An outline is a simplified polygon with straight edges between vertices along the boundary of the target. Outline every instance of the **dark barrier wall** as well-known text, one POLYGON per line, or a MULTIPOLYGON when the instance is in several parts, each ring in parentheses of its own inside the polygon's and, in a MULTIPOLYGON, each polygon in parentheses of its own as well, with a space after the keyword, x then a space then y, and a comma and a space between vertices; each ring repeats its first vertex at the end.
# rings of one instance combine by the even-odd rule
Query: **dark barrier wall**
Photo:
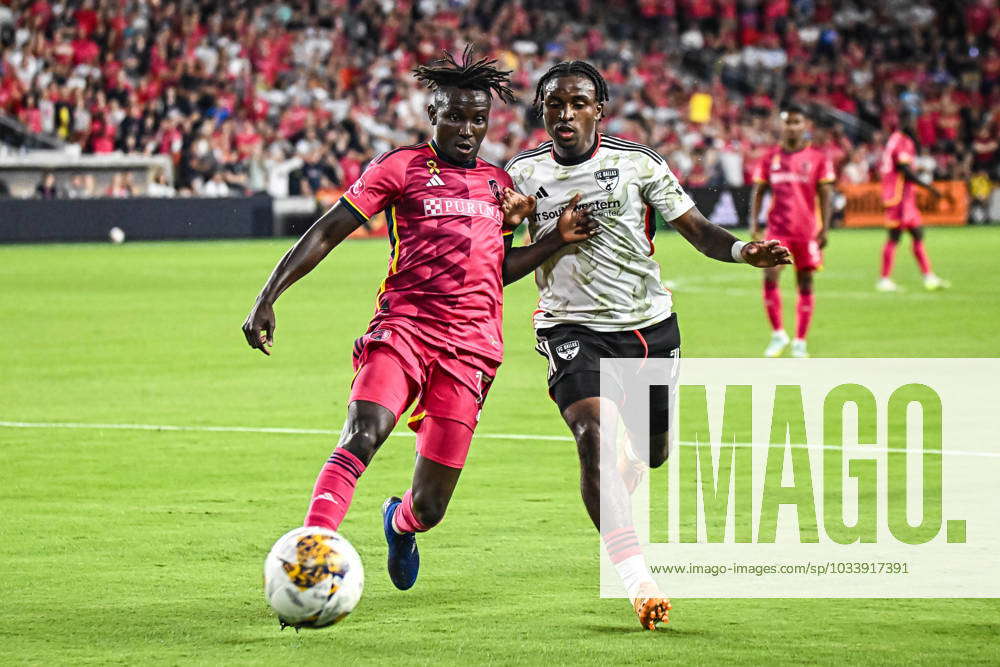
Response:
MULTIPOLYGON (((720 186, 718 187, 697 187, 685 188, 688 193, 701 213, 714 223, 726 227, 747 227, 749 223, 749 200, 751 188, 747 186, 740 187, 720 186)), ((668 227, 661 217, 657 213, 657 222, 662 227, 668 227)))
POLYGON ((88 199, 38 200, 0 199, 0 242, 79 241, 95 241, 108 240, 109 229, 117 226, 123 230, 128 240, 232 238, 272 235, 273 229, 272 199, 266 195, 242 198, 179 199, 88 199))

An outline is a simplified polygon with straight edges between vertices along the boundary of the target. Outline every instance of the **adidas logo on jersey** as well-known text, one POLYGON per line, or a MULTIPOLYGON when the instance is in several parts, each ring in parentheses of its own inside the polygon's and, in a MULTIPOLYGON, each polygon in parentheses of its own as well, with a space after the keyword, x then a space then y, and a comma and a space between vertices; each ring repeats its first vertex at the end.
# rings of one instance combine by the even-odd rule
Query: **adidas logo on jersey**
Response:
POLYGON ((541 199, 549 196, 549 194, 544 187, 540 187, 534 195, 536 199, 541 199))
POLYGON ((444 182, 438 174, 433 174, 426 184, 427 187, 438 186, 442 186, 446 184, 444 182))

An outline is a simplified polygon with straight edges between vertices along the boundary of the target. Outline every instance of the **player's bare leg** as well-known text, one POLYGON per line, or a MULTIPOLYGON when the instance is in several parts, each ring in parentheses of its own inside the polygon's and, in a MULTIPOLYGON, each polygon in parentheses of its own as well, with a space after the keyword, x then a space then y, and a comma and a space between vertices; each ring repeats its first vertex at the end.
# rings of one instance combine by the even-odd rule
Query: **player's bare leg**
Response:
POLYGON ((888 229, 888 236, 883 249, 880 279, 876 286, 876 291, 891 292, 897 291, 898 287, 891 277, 896 249, 901 236, 901 229, 897 227, 888 229))
POLYGON ((674 363, 669 385, 659 385, 650 388, 650 414, 646 424, 649 428, 641 429, 639 423, 626 426, 626 437, 618 448, 619 454, 618 467, 629 495, 633 494, 649 470, 659 468, 668 460, 671 444, 669 429, 670 415, 674 414, 675 395, 679 357, 679 349, 673 355, 674 363), (647 449, 641 454, 637 444, 647 437, 647 449))
POLYGON ((395 415, 388 409, 374 402, 361 400, 351 401, 348 407, 348 415, 337 446, 347 450, 357 457, 367 466, 393 429, 396 423, 395 415))
POLYGON ((577 400, 563 411, 563 416, 576 441, 580 464, 580 488, 585 507, 592 521, 600 533, 610 558, 620 576, 642 627, 653 630, 658 622, 669 622, 670 601, 657 591, 641 551, 632 520, 630 501, 624 481, 618 472, 615 448, 617 432, 617 419, 611 424, 601 424, 601 398, 594 397, 577 400), (602 490, 602 464, 604 468, 605 485, 602 490))
POLYGON ((814 271, 810 269, 803 269, 796 272, 796 277, 798 290, 797 309, 796 336, 791 345, 791 356, 795 358, 805 358, 809 356, 805 340, 814 310, 813 277, 814 271))
POLYGON ((782 265, 763 269, 764 276, 763 281, 763 298, 766 312, 772 328, 772 336, 764 352, 764 357, 773 358, 780 356, 788 345, 790 340, 783 327, 782 318, 782 308, 780 292, 780 280, 782 265))
POLYGON ((631 495, 642 481, 649 469, 657 469, 665 463, 669 454, 669 432, 663 432, 649 436, 649 457, 645 458, 636 453, 635 446, 636 438, 629 432, 626 439, 618 448, 618 469, 626 488, 627 493, 631 495))
POLYGON ((356 399, 349 404, 347 417, 337 446, 317 477, 304 525, 325 527, 334 530, 338 529, 349 508, 358 479, 395 426, 396 418, 392 411, 374 402, 356 399))
POLYGON ((440 464, 421 455, 417 455, 411 488, 412 494, 412 511, 415 519, 420 523, 424 531, 439 524, 443 519, 461 474, 461 469, 440 464))
MULTIPOLYGON (((461 473, 461 468, 447 466, 418 453, 416 460, 411 488, 401 497, 390 497, 383 506, 383 526, 389 549, 388 558, 388 570, 393 584, 401 590, 409 589, 415 583, 419 569, 419 554, 416 544, 416 533, 428 531, 442 521, 461 473)), ((417 438, 451 438, 471 440, 471 428, 450 420, 427 417, 417 438)))
POLYGON ((950 283, 936 276, 932 270, 931 263, 924 244, 923 233, 923 228, 918 226, 909 228, 909 231, 912 238, 912 250, 922 275, 925 289, 930 290, 938 290, 950 287, 950 283))

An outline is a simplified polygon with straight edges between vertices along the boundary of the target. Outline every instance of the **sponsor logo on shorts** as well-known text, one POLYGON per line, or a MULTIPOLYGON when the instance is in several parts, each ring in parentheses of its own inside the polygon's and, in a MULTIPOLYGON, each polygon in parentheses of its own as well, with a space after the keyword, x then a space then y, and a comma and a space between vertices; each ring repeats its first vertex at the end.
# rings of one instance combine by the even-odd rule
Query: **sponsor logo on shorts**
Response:
POLYGON ((578 340, 574 340, 560 345, 556 347, 556 352, 559 357, 565 360, 570 361, 576 357, 580 348, 580 344, 578 340))
POLYGON ((602 169, 595 172, 595 178, 600 186, 608 192, 612 192, 617 186, 619 179, 619 169, 615 168, 610 168, 608 169, 602 169))
POLYGON ((389 330, 384 330, 380 329, 373 332, 370 336, 371 340, 380 341, 384 341, 389 339, 392 332, 389 330))

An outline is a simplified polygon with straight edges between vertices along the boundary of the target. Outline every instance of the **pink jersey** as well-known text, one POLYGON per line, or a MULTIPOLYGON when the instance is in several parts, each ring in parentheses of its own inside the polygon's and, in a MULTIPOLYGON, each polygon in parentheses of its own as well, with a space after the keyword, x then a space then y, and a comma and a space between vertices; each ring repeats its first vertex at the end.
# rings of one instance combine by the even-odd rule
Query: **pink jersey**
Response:
POLYGON ((757 165, 753 177, 754 182, 768 184, 771 190, 771 203, 767 217, 767 234, 769 238, 813 239, 820 228, 817 193, 818 184, 835 182, 835 174, 831 159, 822 151, 810 145, 792 153, 778 146, 768 150, 757 165))
POLYGON ((363 221, 385 209, 391 245, 388 273, 376 297, 376 311, 368 332, 374 332, 382 324, 407 328, 448 347, 497 361, 502 361, 502 267, 504 252, 504 235, 512 232, 505 228, 499 204, 503 189, 513 184, 504 170, 480 159, 464 167, 448 161, 430 144, 424 144, 392 150, 375 159, 341 199, 363 221))
POLYGON ((915 143, 909 136, 897 130, 891 134, 882 155, 879 168, 882 184, 882 198, 884 207, 893 207, 902 203, 915 209, 916 205, 914 184, 906 180, 899 166, 911 164, 915 156, 915 143))

